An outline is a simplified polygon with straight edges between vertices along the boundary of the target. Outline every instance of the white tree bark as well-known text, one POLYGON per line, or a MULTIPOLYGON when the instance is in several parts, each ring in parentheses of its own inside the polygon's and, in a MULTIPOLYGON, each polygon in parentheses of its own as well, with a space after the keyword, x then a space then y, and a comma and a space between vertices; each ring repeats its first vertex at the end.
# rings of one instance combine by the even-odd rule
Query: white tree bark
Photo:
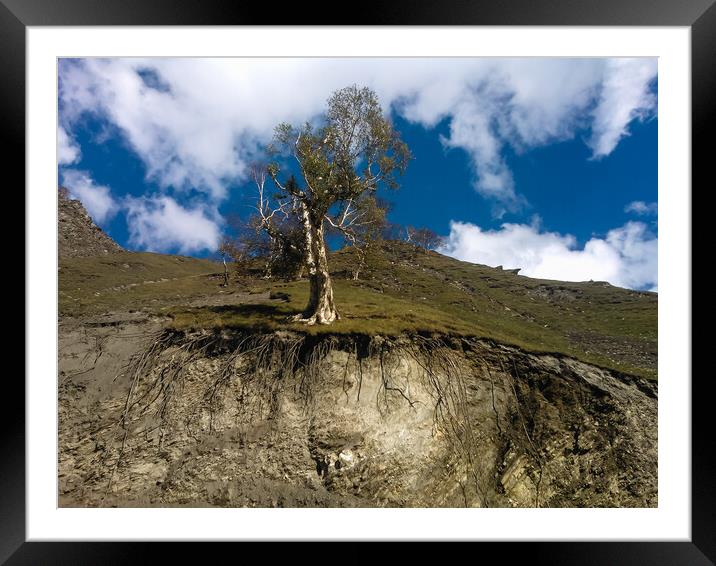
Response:
POLYGON ((310 324, 329 324, 340 318, 339 314, 336 308, 333 296, 332 281, 329 273, 325 240, 323 216, 316 220, 313 219, 306 205, 301 202, 301 217, 304 225, 306 238, 307 260, 310 288, 308 305, 302 314, 295 316, 294 320, 310 324))

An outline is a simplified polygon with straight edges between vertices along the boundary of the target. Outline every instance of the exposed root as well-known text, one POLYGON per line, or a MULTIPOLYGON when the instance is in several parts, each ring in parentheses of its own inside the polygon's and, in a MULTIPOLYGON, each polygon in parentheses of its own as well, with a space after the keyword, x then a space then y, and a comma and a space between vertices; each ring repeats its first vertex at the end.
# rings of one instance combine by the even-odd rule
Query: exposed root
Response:
MULTIPOLYGON (((381 386, 376 397, 376 404, 381 411, 380 400, 382 391, 382 399, 385 412, 389 412, 389 403, 388 394, 391 392, 397 392, 408 404, 412 410, 419 401, 412 400, 406 392, 409 388, 409 380, 406 384, 406 389, 393 385, 393 377, 394 363, 397 356, 389 356, 389 350, 384 340, 380 340, 377 350, 377 356, 379 360, 380 373, 381 377, 381 386)), ((410 378, 406 377, 406 381, 410 378)))
MULTIPOLYGON (((103 355, 106 343, 109 337, 110 336, 106 335, 101 336, 93 336, 95 342, 94 347, 87 352, 84 357, 82 361, 83 365, 87 362, 90 357, 94 354, 94 359, 92 363, 92 369, 95 367, 98 361, 101 357, 103 355)), ((86 334, 86 328, 85 330, 85 336, 86 334)))
MULTIPOLYGON (((462 460, 482 507, 490 506, 488 496, 491 479, 481 471, 481 454, 485 439, 474 427, 470 412, 470 395, 467 388, 467 377, 472 374, 473 368, 467 367, 453 348, 438 339, 420 337, 414 337, 413 344, 406 349, 424 370, 430 386, 435 396, 435 404, 433 425, 434 430, 442 432, 453 445, 456 453, 462 460)), ((463 497, 467 502, 466 487, 462 482, 463 497)))
POLYGON ((163 331, 151 336, 146 349, 132 359, 121 375, 129 375, 130 383, 123 410, 117 424, 121 431, 121 444, 110 475, 107 492, 111 490, 113 480, 125 454, 130 437, 159 429, 160 440, 164 434, 169 407, 176 392, 181 387, 185 371, 196 361, 202 358, 223 359, 214 378, 205 384, 200 405, 195 407, 185 423, 187 435, 195 437, 189 422, 202 410, 208 413, 209 433, 216 429, 215 416, 224 404, 224 391, 234 383, 235 399, 241 410, 237 411, 235 425, 245 428, 257 421, 274 416, 278 410, 279 391, 286 377, 295 375, 299 369, 302 379, 297 389, 309 403, 313 385, 318 379, 320 361, 330 350, 330 345, 321 342, 317 348, 306 349, 304 336, 287 334, 249 335, 237 338, 215 333, 200 333, 194 336, 185 336, 175 332, 163 331), (153 418, 154 425, 136 431, 137 425, 147 417, 153 418))
POLYGON ((495 422, 499 435, 501 436, 503 435, 503 431, 500 424, 500 416, 496 406, 495 397, 495 393, 494 382, 493 377, 488 365, 483 362, 482 366, 486 374, 489 376, 491 388, 491 402, 493 411, 495 415, 495 422))
POLYGON ((321 313, 316 313, 312 315, 308 315, 305 313, 300 313, 295 315, 289 316, 287 320, 291 322, 301 323, 310 326, 318 324, 325 325, 331 324, 337 320, 341 319, 340 315, 336 312, 335 312, 332 318, 325 318, 321 313))
MULTIPOLYGON (((538 471, 538 477, 535 483, 535 507, 539 509, 540 503, 539 499, 541 483, 543 478, 544 465, 542 455, 536 446, 528 429, 527 422, 521 409, 521 403, 515 385, 515 378, 505 367, 501 355, 499 360, 503 373, 506 377, 515 400, 516 412, 520 421, 521 427, 524 432, 528 447, 528 452, 537 465, 538 471)), ((512 366, 518 378, 520 377, 517 368, 513 358, 512 366)), ((531 415, 531 421, 533 427, 534 425, 534 415, 531 415)))
POLYGON ((161 331, 150 336, 148 348, 133 358, 123 372, 115 376, 115 380, 121 375, 130 375, 130 386, 118 425, 123 429, 121 445, 108 482, 107 493, 111 490, 112 483, 126 449, 128 439, 132 422, 143 416, 159 401, 156 414, 162 424, 166 416, 166 408, 185 366, 195 358, 206 353, 210 344, 196 340, 181 343, 177 346, 177 334, 161 331), (163 365, 158 362, 167 352, 171 352, 169 362, 163 365), (133 419, 129 417, 134 407, 139 407, 139 414, 133 419), (148 383, 144 383, 144 379, 153 373, 154 377, 149 379, 148 383), (143 385, 145 390, 141 391, 143 385))
MULTIPOLYGON (((186 410, 185 433, 198 441, 203 427, 210 433, 230 427, 240 430, 243 439, 257 423, 273 424, 280 412, 281 391, 290 386, 308 411, 313 406, 315 394, 329 369, 325 362, 335 349, 348 353, 339 383, 347 404, 350 400, 348 376, 352 370, 357 382, 356 401, 360 402, 366 357, 376 360, 380 380, 375 402, 381 415, 391 411, 395 403, 406 403, 413 410, 420 403, 410 388, 419 385, 432 396, 433 433, 440 433, 452 448, 451 457, 459 462, 457 480, 465 506, 476 499, 482 507, 493 506, 495 494, 499 492, 498 467, 504 453, 500 447, 509 443, 508 416, 501 417, 497 408, 495 379, 490 369, 497 360, 484 358, 484 353, 467 340, 414 336, 407 340, 376 337, 359 340, 354 337, 317 336, 288 332, 261 334, 198 332, 192 335, 166 330, 151 336, 147 349, 133 358, 123 374, 129 377, 129 388, 118 423, 121 439, 107 487, 109 492, 132 438, 157 431, 161 449, 173 400, 184 385, 186 372, 200 360, 211 366, 211 370, 196 373, 191 385, 195 402, 186 410), (489 395, 494 415, 494 429, 475 421, 473 406, 481 393, 489 395), (484 375, 487 390, 479 390, 475 376, 484 375), (404 364, 411 358, 419 369, 416 376, 404 364), (486 459, 487 447, 498 445, 498 453, 486 459), (471 349, 469 358, 463 351, 471 349)), ((534 441, 515 382, 520 377, 513 362, 514 375, 505 368, 502 357, 498 356, 508 391, 513 393, 515 410, 525 436, 528 455, 536 462, 539 474, 536 484, 535 506, 539 506, 543 459, 534 441)))

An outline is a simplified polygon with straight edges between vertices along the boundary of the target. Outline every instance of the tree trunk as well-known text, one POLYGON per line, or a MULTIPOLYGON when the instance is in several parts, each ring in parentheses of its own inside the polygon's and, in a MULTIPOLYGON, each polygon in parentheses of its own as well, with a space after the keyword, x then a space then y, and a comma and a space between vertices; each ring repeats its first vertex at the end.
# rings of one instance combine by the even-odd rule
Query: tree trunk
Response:
POLYGON ((327 258, 327 251, 324 236, 323 214, 316 220, 305 207, 302 216, 306 235, 307 263, 309 274, 310 287, 309 302, 303 313, 294 317, 295 320, 311 324, 329 324, 340 318, 335 306, 333 295, 332 283, 329 272, 327 258))
POLYGON ((355 248, 358 256, 358 260, 354 268, 353 275, 353 280, 359 280, 359 276, 361 271, 364 267, 366 263, 367 245, 365 246, 356 246, 355 248))

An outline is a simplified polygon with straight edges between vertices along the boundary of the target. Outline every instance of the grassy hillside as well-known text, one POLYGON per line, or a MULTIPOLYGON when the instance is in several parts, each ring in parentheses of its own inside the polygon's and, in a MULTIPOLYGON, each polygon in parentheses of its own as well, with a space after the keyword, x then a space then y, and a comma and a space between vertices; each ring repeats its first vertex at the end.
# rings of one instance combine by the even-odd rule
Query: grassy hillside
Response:
POLYGON ((150 254, 118 254, 110 258, 74 259, 63 262, 60 269, 60 313, 74 315, 118 309, 142 309, 171 315, 173 325, 180 328, 231 327, 258 329, 296 328, 310 332, 355 333, 395 335, 407 332, 436 332, 488 338, 534 351, 563 353, 605 367, 652 378, 656 378, 657 346, 657 294, 620 289, 601 282, 570 283, 532 279, 505 271, 459 261, 403 243, 390 243, 369 256, 369 264, 357 282, 350 279, 350 267, 354 260, 351 249, 334 253, 330 259, 335 285, 335 296, 342 319, 331 326, 308 327, 286 321, 289 315, 299 312, 308 300, 308 281, 272 282, 256 277, 237 278, 229 289, 219 287, 221 266, 209 261, 150 254), (196 297, 212 297, 195 307, 196 297))
POLYGON ((220 271, 221 267, 211 261, 188 257, 149 253, 121 252, 105 256, 93 257, 61 257, 59 264, 59 311, 61 315, 97 314, 115 310, 137 310, 185 302, 187 298, 216 291, 217 286, 209 276, 220 271))

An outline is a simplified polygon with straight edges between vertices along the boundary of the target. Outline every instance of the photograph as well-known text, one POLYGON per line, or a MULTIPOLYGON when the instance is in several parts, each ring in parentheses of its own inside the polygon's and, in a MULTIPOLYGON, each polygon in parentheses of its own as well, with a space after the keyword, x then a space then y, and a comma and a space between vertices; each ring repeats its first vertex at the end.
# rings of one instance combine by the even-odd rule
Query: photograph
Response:
POLYGON ((658 409, 659 57, 226 57, 57 57, 56 187, 47 187, 46 199, 57 199, 57 353, 57 419, 57 505, 61 508, 133 507, 312 508, 659 508, 658 409))

